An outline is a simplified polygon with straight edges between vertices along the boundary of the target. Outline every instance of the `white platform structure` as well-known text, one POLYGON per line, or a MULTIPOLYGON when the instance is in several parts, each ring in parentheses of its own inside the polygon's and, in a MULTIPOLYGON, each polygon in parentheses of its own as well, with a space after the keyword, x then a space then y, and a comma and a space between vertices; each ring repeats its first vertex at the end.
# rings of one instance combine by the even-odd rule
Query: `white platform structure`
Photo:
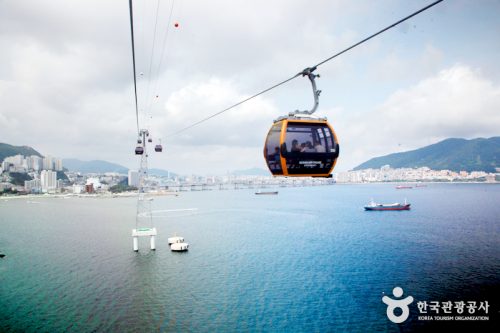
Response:
POLYGON ((152 227, 154 228, 144 228, 134 229, 132 230, 133 244, 133 250, 137 252, 138 252, 139 249, 138 244, 138 237, 150 237, 150 244, 151 250, 156 250, 155 241, 155 237, 157 236, 157 232, 156 228, 152 227))

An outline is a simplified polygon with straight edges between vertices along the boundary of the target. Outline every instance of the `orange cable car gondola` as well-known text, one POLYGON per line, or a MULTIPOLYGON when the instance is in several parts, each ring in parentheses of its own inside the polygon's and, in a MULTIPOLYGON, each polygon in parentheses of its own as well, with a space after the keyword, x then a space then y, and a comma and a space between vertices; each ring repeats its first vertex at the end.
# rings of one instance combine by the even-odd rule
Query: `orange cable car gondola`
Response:
POLYGON ((264 155, 269 169, 274 176, 307 177, 330 177, 339 155, 339 145, 335 132, 325 118, 314 118, 310 116, 318 108, 320 91, 316 89, 315 78, 320 76, 312 73, 316 68, 307 68, 301 74, 308 77, 312 83, 315 105, 311 111, 301 111, 297 110, 275 120, 267 136, 264 148, 264 155))

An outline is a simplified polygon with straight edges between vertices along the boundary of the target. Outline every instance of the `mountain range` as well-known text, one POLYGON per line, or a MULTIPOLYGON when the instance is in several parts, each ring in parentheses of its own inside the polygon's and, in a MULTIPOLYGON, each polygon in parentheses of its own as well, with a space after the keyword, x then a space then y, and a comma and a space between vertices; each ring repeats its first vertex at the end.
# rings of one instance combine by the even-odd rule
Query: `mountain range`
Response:
POLYGON ((236 170, 232 172, 231 171, 231 175, 238 176, 269 176, 270 174, 271 173, 267 170, 266 170, 259 168, 250 168, 248 169, 240 170, 236 170))
POLYGON ((87 173, 99 173, 114 172, 122 174, 127 174, 129 169, 121 165, 101 160, 84 161, 76 159, 63 159, 63 166, 70 171, 76 172, 87 173))
MULTIPOLYGON (((490 138, 464 139, 452 138, 415 150, 373 158, 354 168, 356 170, 372 168, 377 169, 385 165, 389 165, 393 168, 412 168, 425 166, 434 170, 473 171, 495 172, 500 166, 500 137, 492 137, 490 138)), ((123 174, 128 174, 128 168, 121 165, 101 160, 83 161, 76 159, 63 159, 63 166, 70 171, 85 173, 96 173, 115 172, 123 174)), ((27 156, 35 155, 43 157, 38 151, 28 146, 14 146, 4 143, 0 143, 0 163, 6 157, 20 154, 27 156)), ((233 171, 232 175, 270 175, 267 170, 256 168, 233 171)), ((167 176, 170 172, 160 169, 149 169, 150 174, 160 176, 167 176)), ((176 174, 170 173, 171 178, 176 174)))
POLYGON ((428 167, 435 170, 468 171, 466 172, 476 171, 495 172, 495 169, 500 167, 500 137, 492 137, 490 138, 481 138, 466 140, 467 139, 450 138, 422 148, 410 151, 392 154, 380 157, 373 158, 357 166, 354 170, 369 169, 377 169, 385 165, 389 165, 393 168, 403 168, 428 167))

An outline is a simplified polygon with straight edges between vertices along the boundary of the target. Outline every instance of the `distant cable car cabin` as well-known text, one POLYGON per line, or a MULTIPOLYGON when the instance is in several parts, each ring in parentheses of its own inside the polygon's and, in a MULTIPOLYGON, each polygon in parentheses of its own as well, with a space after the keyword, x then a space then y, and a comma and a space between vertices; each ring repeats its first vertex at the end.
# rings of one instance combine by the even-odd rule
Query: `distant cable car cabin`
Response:
POLYGON ((138 155, 143 155, 144 153, 146 140, 146 136, 149 136, 149 134, 147 130, 142 130, 139 132, 139 136, 137 140, 137 145, 135 149, 135 154, 138 155), (144 145, 143 143, 144 141, 144 145))
POLYGON ((314 118, 309 116, 316 111, 319 101, 319 95, 321 91, 317 90, 314 79, 318 76, 312 73, 315 69, 308 68, 301 72, 303 76, 307 75, 312 83, 315 102, 313 109, 309 111, 296 111, 275 120, 267 136, 264 148, 264 155, 269 169, 274 176, 284 176, 303 177, 307 176, 318 177, 330 177, 339 155, 339 145, 335 132, 325 118, 314 118), (307 116, 297 116, 297 114, 304 114, 307 116))
POLYGON ((163 146, 162 148, 161 139, 159 139, 159 143, 156 145, 155 146, 155 152, 162 152, 163 146))

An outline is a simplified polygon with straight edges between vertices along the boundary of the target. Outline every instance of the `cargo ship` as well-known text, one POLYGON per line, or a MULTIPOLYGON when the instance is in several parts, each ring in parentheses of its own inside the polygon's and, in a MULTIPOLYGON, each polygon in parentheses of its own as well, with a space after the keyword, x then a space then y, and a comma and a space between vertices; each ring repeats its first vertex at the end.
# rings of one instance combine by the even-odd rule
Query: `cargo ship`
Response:
POLYGON ((410 210, 410 203, 406 203, 406 198, 404 204, 398 203, 386 204, 382 204, 376 203, 372 200, 369 205, 365 206, 364 209, 368 211, 383 211, 410 210))
POLYGON ((255 195, 277 195, 278 193, 278 191, 262 191, 258 190, 260 191, 255 192, 255 195))

